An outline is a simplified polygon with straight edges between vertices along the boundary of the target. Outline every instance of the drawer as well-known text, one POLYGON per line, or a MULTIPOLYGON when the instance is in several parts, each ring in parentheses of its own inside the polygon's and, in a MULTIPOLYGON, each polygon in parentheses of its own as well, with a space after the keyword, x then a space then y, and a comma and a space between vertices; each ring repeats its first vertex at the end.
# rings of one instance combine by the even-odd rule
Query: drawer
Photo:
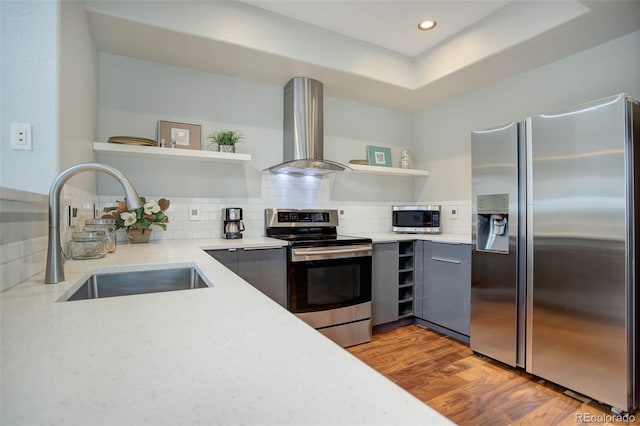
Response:
POLYGON ((450 261, 462 263, 471 263, 471 245, 467 244, 442 243, 431 241, 427 243, 428 249, 425 246, 425 254, 429 254, 425 261, 438 259, 444 261, 450 261))

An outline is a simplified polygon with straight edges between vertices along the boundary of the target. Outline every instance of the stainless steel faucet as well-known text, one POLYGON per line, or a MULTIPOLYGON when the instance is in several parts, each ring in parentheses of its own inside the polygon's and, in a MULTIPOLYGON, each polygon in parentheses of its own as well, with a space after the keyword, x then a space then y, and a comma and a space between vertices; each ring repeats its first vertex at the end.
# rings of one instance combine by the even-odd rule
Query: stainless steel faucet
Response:
POLYGON ((114 167, 105 164, 97 163, 82 163, 70 167, 59 174, 53 182, 50 188, 49 195, 49 222, 47 262, 45 274, 45 284, 54 284, 65 280, 63 265, 64 260, 60 238, 60 196, 62 187, 68 179, 77 174, 84 171, 98 171, 106 173, 112 176, 119 181, 125 192, 126 202, 129 209, 135 209, 141 207, 142 205, 136 190, 126 176, 114 167))

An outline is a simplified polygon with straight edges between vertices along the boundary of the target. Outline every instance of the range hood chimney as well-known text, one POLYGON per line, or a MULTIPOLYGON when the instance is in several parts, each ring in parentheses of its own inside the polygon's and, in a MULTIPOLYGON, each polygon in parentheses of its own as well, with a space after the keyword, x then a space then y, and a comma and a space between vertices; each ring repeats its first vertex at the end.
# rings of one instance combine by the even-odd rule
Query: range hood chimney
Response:
POLYGON ((323 86, 321 82, 310 78, 302 77, 294 77, 286 85, 284 89, 284 125, 283 154, 284 162, 266 169, 274 173, 280 173, 310 175, 319 175, 341 171, 350 170, 349 166, 323 159, 323 86))

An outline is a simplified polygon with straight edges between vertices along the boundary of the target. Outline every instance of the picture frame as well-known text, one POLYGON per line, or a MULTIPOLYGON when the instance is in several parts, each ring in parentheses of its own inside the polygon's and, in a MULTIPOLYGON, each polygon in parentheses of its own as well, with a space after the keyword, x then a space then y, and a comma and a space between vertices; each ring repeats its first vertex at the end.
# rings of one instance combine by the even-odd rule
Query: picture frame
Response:
POLYGON ((158 146, 162 146, 173 147, 181 149, 186 149, 201 150, 201 126, 196 124, 159 120, 158 125, 158 146), (165 145, 161 144, 163 139, 165 140, 165 145), (175 145, 171 142, 175 140, 175 145))
POLYGON ((367 156, 368 162, 370 166, 376 166, 391 167, 392 165, 391 152, 390 148, 374 146, 369 145, 367 148, 367 156))

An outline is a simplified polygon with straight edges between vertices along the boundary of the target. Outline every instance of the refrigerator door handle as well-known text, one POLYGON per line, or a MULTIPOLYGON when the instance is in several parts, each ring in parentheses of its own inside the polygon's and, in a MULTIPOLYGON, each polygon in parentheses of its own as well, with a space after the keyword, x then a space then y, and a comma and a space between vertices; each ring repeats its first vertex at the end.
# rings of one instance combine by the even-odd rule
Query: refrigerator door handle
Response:
POLYGON ((531 296, 533 293, 533 230, 533 173, 532 118, 528 117, 525 122, 525 144, 526 166, 526 182, 525 186, 526 196, 526 281, 525 289, 526 293, 526 327, 525 358, 525 366, 526 371, 531 371, 532 365, 532 349, 533 299, 531 296))

